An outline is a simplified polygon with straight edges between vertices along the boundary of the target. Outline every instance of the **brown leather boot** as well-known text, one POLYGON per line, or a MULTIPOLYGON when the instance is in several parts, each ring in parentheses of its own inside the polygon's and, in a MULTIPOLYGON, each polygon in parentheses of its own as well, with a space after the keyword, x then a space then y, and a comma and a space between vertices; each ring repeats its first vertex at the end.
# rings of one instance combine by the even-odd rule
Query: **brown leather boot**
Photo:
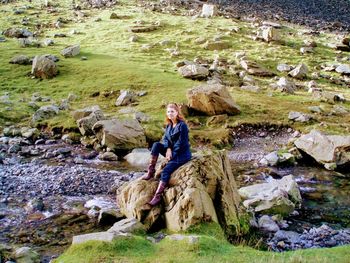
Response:
POLYGON ((147 203, 151 205, 151 206, 155 206, 160 203, 162 197, 162 193, 163 193, 167 185, 168 184, 162 181, 160 181, 157 189, 155 193, 155 194, 150 202, 147 203))
POLYGON ((148 180, 152 178, 154 176, 155 172, 155 168, 158 158, 158 156, 151 155, 150 162, 149 160, 148 172, 140 178, 143 180, 148 180))

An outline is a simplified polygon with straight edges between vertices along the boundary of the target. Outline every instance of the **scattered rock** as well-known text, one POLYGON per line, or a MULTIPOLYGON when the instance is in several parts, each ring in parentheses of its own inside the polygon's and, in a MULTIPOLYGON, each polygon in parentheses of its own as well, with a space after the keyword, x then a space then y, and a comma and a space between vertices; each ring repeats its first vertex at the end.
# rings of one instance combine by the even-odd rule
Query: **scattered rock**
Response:
POLYGON ((33 61, 31 73, 34 77, 44 79, 50 79, 54 77, 58 74, 58 70, 57 66, 53 61, 49 59, 44 56, 35 56, 33 61))
POLYGON ((152 25, 148 26, 133 26, 129 28, 129 31, 134 33, 151 32, 156 30, 160 27, 159 26, 155 26, 152 25))
POLYGON ((107 147, 113 151, 130 150, 137 148, 143 148, 146 144, 146 138, 143 129, 140 125, 136 120, 132 120, 124 119, 126 120, 114 119, 109 120, 105 120, 99 121, 93 126, 93 130, 97 138, 101 145, 107 147))
POLYGON ((240 61, 240 65, 250 74, 255 76, 266 77, 270 77, 275 75, 274 73, 267 70, 262 67, 255 62, 242 59, 240 61))
POLYGON ((80 45, 78 44, 70 46, 69 46, 65 48, 60 52, 62 56, 66 57, 65 58, 77 56, 80 52, 80 45))
POLYGON ((288 72, 292 70, 293 68, 293 67, 287 64, 278 64, 277 69, 278 71, 283 72, 288 72))
POLYGON ((199 16, 204 17, 206 17, 207 18, 216 16, 218 14, 218 10, 216 5, 204 4, 203 3, 201 15, 199 16))
POLYGON ((312 116, 307 114, 302 113, 293 111, 290 111, 288 115, 288 119, 296 122, 310 122, 308 121, 312 120, 312 116))
POLYGON ((124 219, 115 223, 107 232, 112 233, 133 233, 142 232, 146 230, 144 225, 141 224, 137 219, 133 218, 128 218, 124 219))
POLYGON ((116 101, 115 106, 126 106, 136 101, 136 95, 133 91, 127 90, 121 90, 120 92, 120 96, 118 97, 116 101))
POLYGON ((280 37, 277 29, 273 27, 269 26, 263 26, 261 27, 260 27, 257 33, 257 38, 269 43, 270 42, 275 41, 279 41, 280 39, 280 37))
POLYGON ((190 108, 205 114, 208 115, 216 115, 223 114, 234 115, 240 113, 240 109, 234 102, 231 96, 227 90, 225 86, 219 85, 209 85, 205 84, 207 85, 202 85, 189 90, 187 93, 188 104, 190 108))
POLYGON ((265 156, 260 160, 260 164, 265 165, 274 166, 281 165, 285 166, 290 165, 294 165, 295 163, 295 159, 294 155, 288 152, 278 151, 273 151, 265 156))
POLYGON ((46 46, 53 46, 55 44, 54 41, 55 40, 50 39, 46 39, 43 41, 43 45, 46 46))
POLYGON ((90 109, 88 108, 82 110, 86 110, 85 113, 89 112, 89 110, 93 110, 88 116, 81 118, 76 121, 80 132, 81 132, 82 135, 90 135, 94 134, 93 130, 93 126, 99 121, 104 120, 106 119, 103 113, 98 107, 90 109))
POLYGON ((117 4, 117 2, 116 0, 84 0, 83 2, 90 7, 95 8, 103 8, 115 6, 113 5, 117 4))
POLYGON ((127 233, 123 233, 117 232, 119 233, 109 232, 97 232, 95 233, 85 234, 83 235, 73 236, 72 245, 74 245, 82 243, 93 240, 98 241, 111 242, 116 239, 120 238, 131 237, 131 235, 127 233))
POLYGON ((316 130, 312 130, 309 134, 303 135, 294 142, 296 147, 312 157, 318 162, 322 164, 331 163, 335 163, 337 166, 348 165, 350 164, 350 157, 349 153, 350 145, 350 136, 330 135, 325 135, 320 132, 316 130))
POLYGON ((340 64, 342 65, 337 66, 335 70, 337 71, 335 72, 337 72, 344 75, 350 75, 350 65, 344 64, 340 64))
POLYGON ((209 70, 205 67, 197 64, 192 64, 190 65, 185 65, 181 67, 178 68, 178 71, 181 76, 185 78, 196 79, 200 80, 203 79, 207 78, 209 74, 209 70))
POLYGON ((339 102, 345 102, 346 100, 343 94, 324 91, 323 91, 319 94, 315 94, 316 97, 320 97, 320 100, 326 102, 333 104, 339 102))
POLYGON ((14 57, 10 60, 11 61, 9 63, 13 64, 26 65, 31 65, 32 63, 32 59, 25 55, 19 55, 14 57))
POLYGON ((288 75, 294 78, 298 79, 302 79, 306 77, 308 72, 308 69, 306 65, 304 64, 299 64, 299 65, 294 68, 296 69, 294 69, 288 73, 288 75))
POLYGON ((22 48, 29 47, 40 47, 41 45, 39 41, 36 38, 30 37, 26 38, 18 38, 18 42, 21 48, 22 46, 22 48))
POLYGON ((151 153, 148 149, 144 148, 145 149, 138 148, 140 149, 133 149, 131 153, 127 154, 124 158, 129 164, 133 166, 137 166, 146 168, 148 166, 151 153))
POLYGON ((111 152, 107 152, 100 154, 98 158, 101 160, 108 161, 116 161, 118 160, 118 156, 115 154, 111 152))
POLYGON ((40 261, 40 257, 38 253, 32 249, 28 247, 21 247, 17 249, 16 249, 13 256, 18 263, 24 262, 29 263, 39 263, 40 261))
POLYGON ((240 196, 244 199, 243 205, 248 208, 250 207, 254 209, 255 212, 259 212, 267 214, 279 214, 283 216, 289 215, 301 202, 301 196, 297 184, 294 179, 292 175, 288 175, 279 180, 272 179, 271 181, 267 183, 257 184, 245 187, 240 188, 239 191, 240 196))
POLYGON ((294 94, 295 89, 296 91, 296 86, 294 82, 284 77, 281 77, 277 83, 277 85, 279 89, 281 92, 285 92, 289 94, 294 94))
POLYGON ((319 113, 319 114, 323 112, 323 109, 319 106, 312 106, 308 107, 308 109, 309 110, 313 113, 319 113))
POLYGON ((26 38, 34 36, 32 35, 34 34, 26 29, 11 28, 7 28, 3 33, 4 36, 11 38, 26 38))
POLYGON ((34 114, 32 118, 33 123, 34 122, 37 122, 48 119, 58 114, 59 113, 59 109, 57 106, 51 105, 47 105, 49 106, 43 106, 38 109, 34 114))
POLYGON ((142 112, 136 112, 133 117, 139 122, 142 123, 146 123, 150 121, 151 119, 151 117, 146 114, 142 112))
POLYGON ((271 217, 267 215, 263 215, 263 216, 259 218, 258 223, 258 228, 264 232, 272 232, 274 233, 280 230, 279 226, 277 224, 271 217))
POLYGON ((75 110, 77 111, 72 112, 72 115, 73 117, 76 121, 80 119, 88 116, 92 113, 95 113, 97 115, 103 115, 103 113, 99 106, 98 105, 95 105, 81 109, 75 110))

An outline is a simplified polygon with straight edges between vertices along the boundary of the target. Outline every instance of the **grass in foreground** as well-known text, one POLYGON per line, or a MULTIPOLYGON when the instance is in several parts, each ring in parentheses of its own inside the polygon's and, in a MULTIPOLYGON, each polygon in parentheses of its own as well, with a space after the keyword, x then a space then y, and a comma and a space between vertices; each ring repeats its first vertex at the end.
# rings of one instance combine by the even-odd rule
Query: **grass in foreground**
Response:
POLYGON ((122 239, 109 243, 94 241, 90 241, 82 244, 71 246, 65 253, 55 260, 56 263, 82 262, 86 263, 101 262, 247 262, 251 263, 268 262, 277 262, 294 263, 298 262, 323 263, 329 262, 346 263, 350 262, 350 246, 345 246, 323 249, 309 249, 290 252, 279 253, 255 250, 254 248, 239 246, 233 246, 226 241, 203 235, 196 244, 190 244, 186 241, 177 241, 163 240, 156 244, 152 244, 143 237, 137 236, 127 239, 122 239))

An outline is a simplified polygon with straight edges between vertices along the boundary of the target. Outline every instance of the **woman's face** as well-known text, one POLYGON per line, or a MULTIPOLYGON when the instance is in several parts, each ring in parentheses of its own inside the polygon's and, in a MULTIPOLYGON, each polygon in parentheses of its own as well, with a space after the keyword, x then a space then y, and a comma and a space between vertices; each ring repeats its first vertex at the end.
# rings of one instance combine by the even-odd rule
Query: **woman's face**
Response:
POLYGON ((177 112, 174 108, 170 107, 167 107, 167 113, 166 111, 167 116, 170 120, 175 121, 178 115, 178 110, 177 112))

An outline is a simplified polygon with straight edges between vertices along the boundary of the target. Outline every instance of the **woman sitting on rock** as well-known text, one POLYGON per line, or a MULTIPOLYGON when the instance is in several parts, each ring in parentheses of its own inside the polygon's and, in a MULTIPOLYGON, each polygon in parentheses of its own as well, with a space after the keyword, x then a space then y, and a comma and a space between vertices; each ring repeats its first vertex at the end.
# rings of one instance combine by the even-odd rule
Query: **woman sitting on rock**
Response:
POLYGON ((177 104, 170 104, 167 106, 166 117, 166 123, 167 125, 163 139, 163 143, 155 142, 152 147, 150 161, 147 174, 145 174, 141 179, 147 180, 151 179, 155 173, 155 167, 160 153, 165 156, 168 161, 161 174, 161 178, 158 187, 154 196, 149 203, 152 207, 156 205, 161 201, 161 196, 170 179, 171 174, 178 168, 190 160, 191 158, 189 139, 188 135, 189 131, 184 119, 180 112, 179 108, 177 104))

